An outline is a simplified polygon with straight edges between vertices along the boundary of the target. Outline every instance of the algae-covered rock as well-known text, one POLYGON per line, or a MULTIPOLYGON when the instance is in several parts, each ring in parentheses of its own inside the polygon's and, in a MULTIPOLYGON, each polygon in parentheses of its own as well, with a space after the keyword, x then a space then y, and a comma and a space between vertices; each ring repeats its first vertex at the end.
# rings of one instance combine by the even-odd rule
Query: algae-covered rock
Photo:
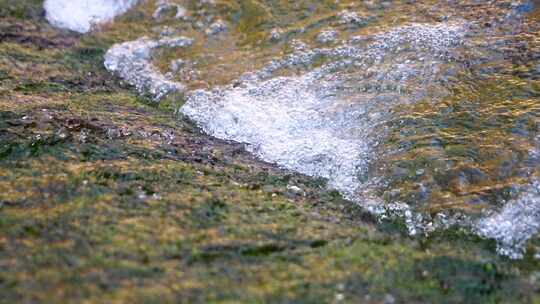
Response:
POLYGON ((0 303, 509 303, 539 302, 540 236, 538 232, 538 182, 540 176, 538 56, 540 49, 536 1, 403 1, 149 0, 140 2, 111 21, 82 35, 51 26, 43 11, 44 0, 4 0, 0 2, 0 266, 0 303), (227 27, 211 36, 206 32, 218 21, 227 27))

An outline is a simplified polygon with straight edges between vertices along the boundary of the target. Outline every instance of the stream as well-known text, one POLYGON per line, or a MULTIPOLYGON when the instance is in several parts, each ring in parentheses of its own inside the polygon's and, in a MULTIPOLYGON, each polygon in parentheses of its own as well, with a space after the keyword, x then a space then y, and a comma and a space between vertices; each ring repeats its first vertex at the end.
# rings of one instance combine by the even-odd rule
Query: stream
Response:
MULTIPOLYGON (((328 186, 381 218, 400 218, 411 235, 427 235, 435 231, 459 227, 484 238, 496 240, 499 254, 515 259, 523 258, 540 227, 540 3, 533 1, 346 1, 338 4, 300 2, 298 11, 276 14, 285 9, 277 1, 261 1, 261 16, 272 16, 259 21, 256 9, 239 17, 213 1, 200 1, 197 5, 187 1, 143 1, 138 5, 155 5, 152 34, 112 46, 105 56, 105 67, 155 102, 170 99, 183 101, 178 113, 191 120, 204 132, 215 137, 245 144, 245 149, 264 161, 307 175, 328 180, 328 186)), ((53 24, 82 32, 125 12, 138 1, 118 0, 104 11, 97 9, 90 16, 66 15, 53 0, 48 0, 45 9, 53 24)), ((71 5, 88 5, 87 1, 70 1, 71 5)))

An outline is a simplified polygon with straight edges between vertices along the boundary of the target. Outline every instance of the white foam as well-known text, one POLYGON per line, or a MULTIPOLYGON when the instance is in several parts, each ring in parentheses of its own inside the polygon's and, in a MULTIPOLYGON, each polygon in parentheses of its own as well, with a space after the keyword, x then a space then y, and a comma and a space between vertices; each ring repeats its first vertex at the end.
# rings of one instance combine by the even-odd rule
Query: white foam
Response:
POLYGON ((517 198, 506 203, 501 211, 478 221, 475 228, 478 234, 486 238, 493 239, 497 242, 497 251, 501 254, 509 257, 513 259, 519 259, 523 257, 527 241, 540 230, 540 182, 534 182, 517 198))
POLYGON ((138 0, 46 0, 44 6, 47 20, 56 27, 67 29, 82 33, 88 32, 97 24, 111 21, 117 16, 124 13, 138 2, 138 0))
POLYGON ((246 148, 262 159, 310 176, 327 178, 331 187, 335 188, 348 198, 353 198, 362 186, 361 176, 367 169, 373 148, 384 135, 389 110, 400 103, 412 102, 425 95, 442 75, 442 65, 450 59, 449 50, 460 43, 461 34, 458 26, 448 25, 426 25, 419 24, 400 28, 375 36, 372 43, 362 46, 347 43, 332 49, 309 49, 299 46, 297 52, 280 60, 275 60, 260 71, 243 76, 243 86, 218 88, 211 91, 199 90, 191 93, 182 109, 183 113, 192 119, 207 133, 219 138, 248 144, 246 148), (329 63, 298 76, 271 77, 275 71, 309 63, 321 56, 326 57, 329 63))
POLYGON ((158 40, 154 40, 144 37, 137 40, 114 45, 105 55, 105 60, 104 65, 107 70, 116 74, 135 87, 140 94, 149 94, 154 100, 158 101, 165 96, 175 93, 182 93, 186 90, 184 85, 170 80, 157 69, 151 62, 151 55, 156 48, 163 47, 175 47, 184 48, 189 46, 193 43, 193 39, 181 36, 177 37, 168 37, 158 40))
POLYGON ((199 91, 193 94, 188 102, 182 109, 183 113, 195 120, 207 132, 216 137, 250 144, 248 149, 263 159, 311 176, 329 178, 333 186, 345 192, 355 189, 358 184, 355 175, 357 168, 365 165, 367 147, 360 134, 347 136, 347 132, 355 133, 354 128, 343 125, 343 132, 339 132, 338 122, 331 122, 338 115, 345 115, 345 108, 349 108, 347 115, 355 116, 355 110, 335 99, 322 96, 323 92, 318 92, 312 88, 323 83, 316 83, 308 77, 292 78, 283 77, 272 79, 263 83, 226 91, 216 96, 209 92, 199 91))

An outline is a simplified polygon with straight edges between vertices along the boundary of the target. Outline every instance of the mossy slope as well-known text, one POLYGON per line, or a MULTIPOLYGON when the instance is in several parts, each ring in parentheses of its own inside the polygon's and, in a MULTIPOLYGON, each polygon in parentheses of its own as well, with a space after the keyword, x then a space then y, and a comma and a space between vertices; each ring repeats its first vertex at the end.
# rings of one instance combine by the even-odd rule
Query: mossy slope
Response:
MULTIPOLYGON (((427 238, 408 238, 402 232, 399 223, 378 222, 324 187, 324 182, 289 173, 256 161, 235 144, 213 140, 201 134, 189 123, 174 117, 173 104, 156 106, 138 97, 101 67, 102 56, 110 44, 120 40, 119 29, 106 29, 85 38, 53 29, 44 22, 39 1, 0 1, 0 169, 0 303, 184 303, 318 303, 325 302, 364 303, 465 302, 540 302, 540 265, 531 256, 520 262, 511 262, 495 255, 492 243, 479 240, 459 231, 450 231, 427 238), (304 193, 291 189, 290 185, 300 187, 304 193)), ((146 12, 144 6, 128 14, 118 26, 138 18, 146 12)))

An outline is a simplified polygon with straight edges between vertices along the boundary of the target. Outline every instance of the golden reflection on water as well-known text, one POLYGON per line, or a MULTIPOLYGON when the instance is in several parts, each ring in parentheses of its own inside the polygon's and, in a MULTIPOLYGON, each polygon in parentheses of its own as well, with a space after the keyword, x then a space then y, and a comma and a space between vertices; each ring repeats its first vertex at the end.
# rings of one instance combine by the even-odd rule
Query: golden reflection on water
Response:
POLYGON ((512 195, 517 186, 527 184, 529 177, 538 170, 538 157, 530 154, 539 147, 537 135, 540 127, 540 104, 537 99, 505 98, 509 93, 501 94, 500 98, 494 97, 494 90, 503 89, 503 85, 494 85, 486 84, 485 91, 478 91, 474 94, 460 93, 445 99, 436 105, 428 101, 416 104, 400 111, 403 115, 398 119, 404 122, 390 135, 388 143, 384 148, 387 156, 378 161, 386 164, 383 174, 390 177, 391 183, 383 190, 388 199, 405 201, 414 204, 420 204, 427 210, 434 212, 450 208, 457 209, 480 210, 488 204, 497 204, 506 200, 512 195))
MULTIPOLYGON (((487 33, 471 38, 476 53, 465 47, 462 51, 462 67, 445 85, 444 99, 428 98, 419 103, 399 106, 395 111, 395 119, 389 123, 391 131, 385 144, 379 147, 381 157, 372 166, 370 176, 385 176, 389 182, 379 189, 381 195, 389 200, 400 200, 432 212, 450 209, 481 211, 485 206, 500 204, 513 196, 518 186, 526 184, 533 176, 538 175, 540 160, 535 151, 539 149, 540 117, 540 64, 538 56, 540 52, 540 1, 536 0, 522 8, 530 11, 520 18, 510 14, 511 1, 462 1, 452 2, 430 1, 291 1, 266 0, 222 1, 206 9, 207 14, 226 16, 232 26, 220 37, 208 37, 193 28, 184 31, 196 39, 196 45, 188 51, 164 50, 156 56, 157 66, 166 71, 171 60, 179 57, 192 61, 199 74, 190 79, 181 75, 176 77, 192 89, 225 85, 247 72, 257 70, 273 58, 280 57, 291 52, 290 43, 293 39, 302 40, 309 47, 325 47, 315 39, 320 31, 330 28, 338 30, 340 39, 348 39, 356 35, 369 35, 408 23, 434 23, 458 20, 475 24, 475 31, 487 33), (350 28, 339 25, 338 13, 343 10, 353 11, 366 20, 366 25, 350 28), (279 29, 281 37, 274 42, 268 38, 274 29, 279 29)), ((280 75, 294 74, 318 66, 322 61, 309 66, 281 71, 280 75)), ((190 7, 203 5, 192 1, 190 7)))

